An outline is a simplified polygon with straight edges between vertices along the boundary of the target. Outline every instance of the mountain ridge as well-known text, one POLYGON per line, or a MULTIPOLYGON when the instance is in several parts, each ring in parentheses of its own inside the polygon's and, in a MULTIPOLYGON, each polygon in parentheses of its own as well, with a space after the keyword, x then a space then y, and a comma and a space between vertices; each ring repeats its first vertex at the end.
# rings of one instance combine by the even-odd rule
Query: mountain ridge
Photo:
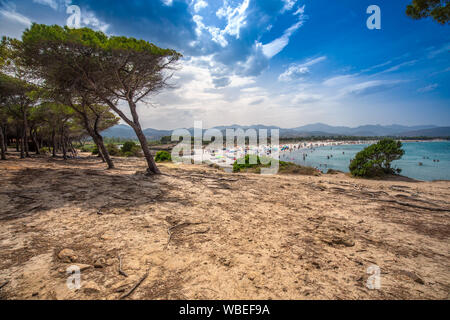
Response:
MULTIPOLYGON (((366 137, 375 136, 393 136, 416 137, 424 136, 425 137, 450 137, 450 127, 441 127, 433 125, 406 126, 395 124, 383 126, 384 125, 364 125, 356 127, 338 126, 333 126, 322 123, 316 123, 292 128, 283 128, 276 126, 260 125, 262 124, 246 126, 235 124, 228 126, 216 126, 210 129, 217 129, 225 133, 225 129, 241 129, 246 130, 253 129, 257 130, 264 129, 280 129, 280 137, 296 137, 319 136, 362 136, 366 137)), ((120 124, 103 131, 103 137, 115 138, 134 139, 137 137, 132 128, 127 125, 120 124)), ((148 139, 157 140, 164 136, 168 136, 172 135, 173 130, 163 130, 148 128, 143 130, 144 134, 148 139)), ((193 128, 183 128, 186 129, 193 134, 193 128)))

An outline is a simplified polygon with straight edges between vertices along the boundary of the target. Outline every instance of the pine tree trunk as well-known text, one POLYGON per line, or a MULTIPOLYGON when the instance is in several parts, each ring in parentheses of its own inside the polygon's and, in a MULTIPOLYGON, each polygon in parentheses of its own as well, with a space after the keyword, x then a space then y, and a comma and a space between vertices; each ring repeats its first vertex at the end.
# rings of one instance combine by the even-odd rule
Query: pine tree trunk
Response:
POLYGON ((6 153, 8 150, 8 142, 7 129, 7 125, 3 126, 4 145, 5 149, 4 150, 6 153))
POLYGON ((35 133, 34 133, 32 128, 30 128, 30 136, 31 136, 36 149, 35 153, 37 154, 35 155, 40 155, 40 147, 35 133))
POLYGON ((132 128, 133 128, 137 136, 142 148, 145 157, 148 165, 147 174, 159 174, 161 173, 157 166, 148 146, 147 140, 143 132, 139 122, 139 118, 136 109, 136 105, 133 101, 129 101, 130 110, 133 118, 133 124, 132 128))
POLYGON ((3 133, 3 127, 0 127, 0 159, 2 160, 6 160, 6 153, 5 141, 3 133))
POLYGON ((23 126, 24 124, 23 130, 23 134, 25 149, 25 153, 26 157, 30 157, 29 153, 28 136, 28 121, 27 116, 26 109, 27 108, 23 107, 23 126))
POLYGON ((22 135, 22 138, 20 140, 20 158, 23 159, 25 158, 25 148, 24 139, 24 135, 22 135))
POLYGON ((55 131, 53 128, 52 135, 52 157, 55 158, 56 156, 56 142, 55 131))
POLYGON ((19 152, 19 143, 20 139, 19 134, 19 128, 20 127, 16 126, 16 152, 19 152))

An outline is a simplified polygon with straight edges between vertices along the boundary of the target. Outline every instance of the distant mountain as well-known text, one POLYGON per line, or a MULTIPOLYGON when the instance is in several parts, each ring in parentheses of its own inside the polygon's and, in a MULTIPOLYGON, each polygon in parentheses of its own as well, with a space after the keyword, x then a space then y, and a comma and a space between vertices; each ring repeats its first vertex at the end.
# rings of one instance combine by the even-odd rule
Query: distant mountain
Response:
POLYGON ((330 134, 342 135, 357 136, 391 136, 398 135, 399 133, 419 130, 430 129, 436 128, 437 127, 432 125, 422 126, 411 126, 411 127, 399 125, 391 125, 387 126, 377 125, 367 125, 361 126, 354 128, 342 126, 331 126, 321 123, 317 123, 296 128, 292 129, 299 132, 312 132, 317 131, 326 132, 330 134))
MULTIPOLYGON (((279 129, 281 137, 334 136, 397 136, 414 137, 418 136, 431 137, 445 137, 450 136, 449 127, 439 127, 431 125, 417 126, 413 126, 391 125, 387 126, 377 125, 365 125, 354 128, 342 126, 332 126, 321 123, 317 123, 289 129, 282 128, 275 126, 256 125, 248 126, 242 126, 235 124, 228 126, 218 126, 213 129, 221 130, 225 137, 226 129, 241 129, 245 130, 252 129, 258 130, 263 129, 267 129, 269 134, 271 129, 279 129)), ((102 133, 106 137, 112 137, 128 139, 137 139, 133 129, 127 125, 120 124, 106 130, 102 133)), ((172 136, 172 130, 160 130, 149 128, 142 131, 149 140, 159 140, 162 136, 172 136)), ((193 134, 193 128, 187 129, 193 134)))
MULTIPOLYGON (((134 131, 129 125, 119 124, 108 129, 102 132, 103 137, 115 138, 132 139, 138 139, 134 131)), ((173 132, 170 130, 159 130, 150 128, 143 130, 144 135, 150 140, 158 140, 162 138, 160 137, 166 136, 170 136, 173 132)))
POLYGON ((133 139, 137 138, 135 134, 133 129, 129 126, 127 125, 120 124, 115 126, 114 126, 102 132, 103 137, 114 138, 133 139))
POLYGON ((399 136, 410 137, 450 137, 450 127, 437 127, 437 128, 418 130, 400 133, 399 136))

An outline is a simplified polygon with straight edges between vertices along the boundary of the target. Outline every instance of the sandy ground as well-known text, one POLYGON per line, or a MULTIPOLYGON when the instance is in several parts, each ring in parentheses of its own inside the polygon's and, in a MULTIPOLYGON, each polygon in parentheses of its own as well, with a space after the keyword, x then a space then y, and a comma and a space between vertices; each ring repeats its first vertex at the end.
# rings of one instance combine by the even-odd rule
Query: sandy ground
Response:
POLYGON ((354 179, 342 174, 315 177, 291 175, 265 176, 254 174, 232 174, 204 166, 161 164, 163 175, 149 178, 143 175, 144 161, 139 159, 115 159, 117 169, 109 171, 95 158, 67 161, 44 158, 0 162, 0 273, 0 299, 118 299, 144 279, 126 299, 449 299, 450 279, 450 182, 374 181, 354 179), (66 268, 72 265, 81 266, 81 290, 68 290, 66 268), (381 284, 379 291, 366 288, 367 268, 372 265, 379 265, 381 284))

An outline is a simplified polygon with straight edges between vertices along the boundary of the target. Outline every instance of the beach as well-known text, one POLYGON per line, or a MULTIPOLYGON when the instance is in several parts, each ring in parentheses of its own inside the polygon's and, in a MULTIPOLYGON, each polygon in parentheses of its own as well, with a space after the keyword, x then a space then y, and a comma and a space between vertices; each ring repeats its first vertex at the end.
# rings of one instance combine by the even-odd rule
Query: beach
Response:
POLYGON ((450 181, 421 182, 399 177, 382 180, 354 179, 342 173, 316 176, 284 175, 233 174, 205 165, 177 165, 170 163, 160 165, 162 176, 145 177, 145 161, 137 158, 114 158, 117 168, 107 171, 98 159, 84 154, 81 159, 64 160, 45 157, 21 160, 14 158, 0 163, 0 202, 0 284, 4 284, 0 291, 0 299, 120 299, 139 283, 135 290, 123 299, 449 299, 450 273, 449 235, 450 231, 450 181), (81 268, 81 289, 71 291, 67 286, 67 268, 74 265, 81 268), (367 287, 369 276, 368 269, 375 266, 380 270, 380 288, 373 290, 367 287))

